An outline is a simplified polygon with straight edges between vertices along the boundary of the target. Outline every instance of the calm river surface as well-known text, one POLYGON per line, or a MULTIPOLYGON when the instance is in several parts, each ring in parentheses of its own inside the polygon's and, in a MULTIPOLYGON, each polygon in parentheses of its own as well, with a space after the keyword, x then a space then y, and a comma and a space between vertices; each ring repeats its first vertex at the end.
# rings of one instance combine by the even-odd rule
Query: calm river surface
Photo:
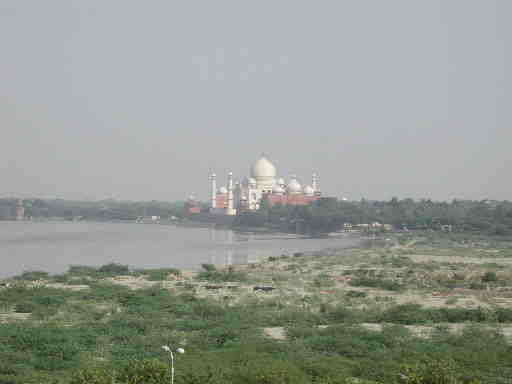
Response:
POLYGON ((181 227, 166 225, 82 222, 78 223, 64 222, 5 222, 0 222, 0 277, 12 276, 27 270, 42 270, 52 273, 65 272, 70 265, 86 265, 97 266, 111 262, 126 264, 136 268, 173 267, 184 269, 197 269, 201 263, 211 263, 220 265, 256 262, 264 257, 333 248, 353 246, 360 241, 356 238, 343 236, 323 239, 306 239, 283 234, 240 233, 222 229, 181 227))

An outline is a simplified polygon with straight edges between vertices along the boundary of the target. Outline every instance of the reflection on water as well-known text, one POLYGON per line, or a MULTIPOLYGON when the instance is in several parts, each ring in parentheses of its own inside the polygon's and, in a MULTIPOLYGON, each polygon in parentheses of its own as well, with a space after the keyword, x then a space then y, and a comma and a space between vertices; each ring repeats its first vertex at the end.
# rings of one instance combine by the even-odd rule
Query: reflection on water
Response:
POLYGON ((264 257, 269 255, 267 250, 256 247, 244 247, 243 241, 252 244, 255 240, 255 236, 251 233, 246 233, 242 234, 227 230, 219 230, 214 227, 210 227, 209 230, 210 239, 213 244, 221 244, 221 247, 212 247, 209 252, 210 259, 210 263, 220 266, 239 264, 255 263, 261 260, 264 257))
POLYGON ((26 270, 44 270, 54 274, 64 272, 71 265, 89 265, 96 266, 111 262, 126 264, 136 268, 173 267, 183 269, 198 269, 202 263, 212 263, 220 266, 258 262, 265 257, 312 251, 328 248, 351 246, 358 243, 357 239, 347 237, 320 239, 307 239, 284 234, 241 233, 212 227, 194 228, 165 225, 106 223, 83 222, 78 223, 62 222, 0 222, 0 277, 10 276, 26 270))

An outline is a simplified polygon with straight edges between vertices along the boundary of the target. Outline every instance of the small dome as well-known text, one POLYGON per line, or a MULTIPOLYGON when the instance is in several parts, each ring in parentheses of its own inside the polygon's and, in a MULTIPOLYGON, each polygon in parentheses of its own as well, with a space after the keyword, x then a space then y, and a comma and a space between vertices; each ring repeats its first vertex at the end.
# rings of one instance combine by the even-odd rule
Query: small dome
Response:
POLYGON ((276 168, 264 155, 251 167, 251 176, 256 179, 261 178, 275 178, 277 173, 276 168))
POLYGON ((287 185, 286 184, 284 178, 279 178, 276 183, 281 186, 287 185))
POLYGON ((273 193, 278 194, 284 194, 285 192, 284 188, 283 188, 279 185, 275 185, 272 190, 273 193))
POLYGON ((313 196, 315 192, 315 191, 312 186, 308 185, 304 187, 303 191, 305 195, 309 196, 313 196))
POLYGON ((302 188, 300 184, 297 180, 296 178, 292 178, 288 184, 287 188, 289 193, 300 193, 302 192, 302 188))
POLYGON ((221 194, 227 194, 228 192, 227 188, 224 186, 222 187, 220 187, 218 191, 221 194))
POLYGON ((248 183, 249 185, 253 185, 257 184, 257 182, 255 178, 251 177, 248 179, 248 183))

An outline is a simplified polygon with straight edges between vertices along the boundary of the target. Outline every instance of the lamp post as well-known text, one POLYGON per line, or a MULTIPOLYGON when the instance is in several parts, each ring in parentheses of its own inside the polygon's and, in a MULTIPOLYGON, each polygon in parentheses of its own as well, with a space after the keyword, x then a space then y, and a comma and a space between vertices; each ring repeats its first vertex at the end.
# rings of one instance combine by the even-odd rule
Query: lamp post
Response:
MULTIPOLYGON (((174 357, 173 348, 167 345, 163 345, 162 348, 164 351, 169 353, 170 355, 169 363, 170 373, 171 381, 170 379, 171 384, 174 384, 174 357)), ((174 352, 182 354, 186 352, 183 348, 177 348, 174 352)))

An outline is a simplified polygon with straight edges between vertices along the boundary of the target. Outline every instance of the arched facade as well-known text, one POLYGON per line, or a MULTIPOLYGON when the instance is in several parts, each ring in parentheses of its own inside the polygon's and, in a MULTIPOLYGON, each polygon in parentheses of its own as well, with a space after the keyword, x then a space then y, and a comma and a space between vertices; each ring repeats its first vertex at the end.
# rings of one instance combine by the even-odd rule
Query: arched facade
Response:
POLYGON ((241 181, 234 182, 232 172, 229 173, 226 187, 217 188, 215 172, 211 176, 211 205, 210 212, 216 214, 234 215, 239 212, 248 211, 254 211, 259 209, 262 199, 266 199, 270 206, 275 204, 292 205, 307 205, 321 197, 321 193, 318 185, 316 173, 312 175, 312 181, 311 185, 302 186, 295 175, 286 183, 283 177, 278 177, 277 168, 267 157, 263 155, 254 163, 250 170, 250 175, 241 181))

